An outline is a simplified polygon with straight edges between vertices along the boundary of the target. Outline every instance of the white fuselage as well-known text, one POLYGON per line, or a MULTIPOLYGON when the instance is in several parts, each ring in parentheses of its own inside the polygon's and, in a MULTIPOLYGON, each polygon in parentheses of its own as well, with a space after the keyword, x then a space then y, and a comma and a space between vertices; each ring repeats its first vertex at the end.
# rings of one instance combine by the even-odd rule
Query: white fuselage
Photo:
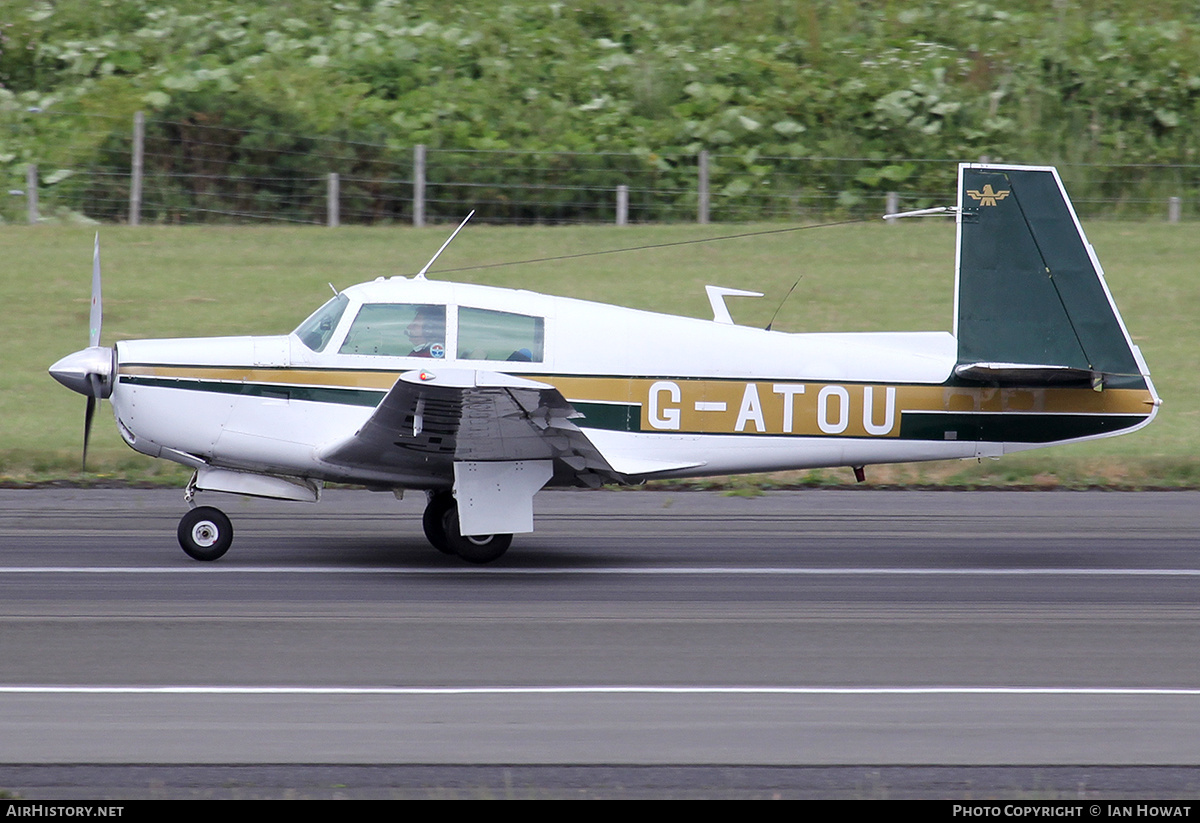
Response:
POLYGON ((691 476, 996 455, 1032 445, 963 435, 960 423, 939 428, 939 415, 1052 412, 1063 403, 1051 389, 962 388, 947 384, 956 363, 956 340, 948 333, 783 333, 514 290, 416 279, 382 278, 343 291, 345 308, 317 352, 294 333, 288 336, 129 341, 117 344, 118 380, 111 398, 123 436, 138 451, 183 462, 319 480, 344 480, 398 487, 430 488, 447 482, 420 470, 379 472, 323 462, 322 450, 360 430, 400 374, 420 368, 502 372, 553 385, 585 415, 577 424, 622 477, 691 476), (348 342, 354 320, 364 305, 411 304, 445 306, 445 327, 438 358, 364 352, 348 342), (538 353, 531 361, 511 362, 470 350, 459 327, 464 308, 539 319, 538 353), (919 436, 901 436, 906 413, 926 420, 919 436))

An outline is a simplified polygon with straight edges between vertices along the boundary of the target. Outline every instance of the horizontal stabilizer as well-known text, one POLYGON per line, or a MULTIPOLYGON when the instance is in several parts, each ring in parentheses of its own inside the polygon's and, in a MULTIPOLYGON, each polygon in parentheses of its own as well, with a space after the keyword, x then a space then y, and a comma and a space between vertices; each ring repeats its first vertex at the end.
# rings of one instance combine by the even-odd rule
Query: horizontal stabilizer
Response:
POLYGON ((964 380, 1000 386, 1044 386, 1095 385, 1102 380, 1102 375, 1094 371, 1064 366, 1007 363, 972 363, 956 365, 954 372, 956 376, 964 380))

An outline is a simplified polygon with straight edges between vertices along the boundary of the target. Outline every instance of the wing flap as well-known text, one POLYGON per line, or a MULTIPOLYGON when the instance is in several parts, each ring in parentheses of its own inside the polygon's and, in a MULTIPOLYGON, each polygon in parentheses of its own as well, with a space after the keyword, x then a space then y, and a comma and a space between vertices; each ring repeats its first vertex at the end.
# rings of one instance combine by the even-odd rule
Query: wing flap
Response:
POLYGON ((468 462, 554 460, 556 478, 594 486, 618 475, 572 419, 581 416, 557 389, 547 384, 503 373, 460 369, 422 370, 403 373, 361 429, 350 437, 319 450, 320 460, 371 476, 377 482, 390 476, 400 483, 415 484, 415 478, 428 477, 439 485, 453 479, 455 463, 468 462))

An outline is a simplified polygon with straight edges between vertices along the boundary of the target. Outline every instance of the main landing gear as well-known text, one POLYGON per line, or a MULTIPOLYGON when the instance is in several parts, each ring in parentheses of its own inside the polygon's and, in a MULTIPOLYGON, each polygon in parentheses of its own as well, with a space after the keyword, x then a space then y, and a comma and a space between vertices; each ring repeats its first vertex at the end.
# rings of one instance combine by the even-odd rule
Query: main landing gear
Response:
POLYGON ((477 564, 486 564, 498 559, 506 552, 512 542, 512 534, 504 534, 465 536, 461 534, 457 504, 451 492, 429 492, 429 499, 422 520, 424 532, 430 543, 440 552, 457 556, 466 561, 477 564))

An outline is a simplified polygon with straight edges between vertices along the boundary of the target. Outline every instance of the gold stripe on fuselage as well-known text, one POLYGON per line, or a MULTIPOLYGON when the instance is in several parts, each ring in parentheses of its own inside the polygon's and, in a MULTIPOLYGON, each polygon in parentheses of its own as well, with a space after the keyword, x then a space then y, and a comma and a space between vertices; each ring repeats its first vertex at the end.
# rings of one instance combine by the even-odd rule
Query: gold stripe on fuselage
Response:
POLYGON ((1097 392, 1087 388, 1013 388, 813 382, 780 380, 763 381, 691 379, 535 377, 556 386, 569 401, 640 404, 642 431, 681 431, 711 433, 834 434, 849 436, 899 436, 901 416, 906 412, 1110 415, 1150 415, 1154 401, 1148 390, 1114 389, 1097 392))
MULTIPOLYGON (((558 375, 527 373, 519 376, 553 385, 572 403, 618 404, 640 407, 640 431, 717 433, 841 435, 851 437, 898 437, 904 413, 991 413, 1073 415, 1150 415, 1154 402, 1150 392, 1143 389, 1109 389, 1099 392, 1086 388, 1015 388, 815 382, 792 380, 765 380, 558 375)), ((388 391, 401 371, 185 366, 122 365, 120 375, 325 388, 346 388, 388 391)))

